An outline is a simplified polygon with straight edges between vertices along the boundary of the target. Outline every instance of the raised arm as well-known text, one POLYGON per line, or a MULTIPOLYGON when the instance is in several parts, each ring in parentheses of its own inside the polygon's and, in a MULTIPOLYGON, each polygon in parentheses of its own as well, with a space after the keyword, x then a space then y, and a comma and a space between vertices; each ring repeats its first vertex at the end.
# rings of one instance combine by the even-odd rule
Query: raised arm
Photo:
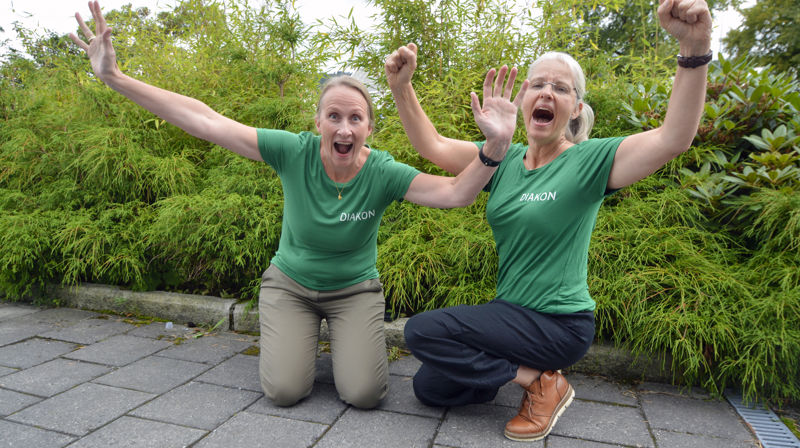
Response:
POLYGON ((221 115, 200 101, 141 82, 122 73, 117 64, 115 51, 111 41, 111 32, 100 10, 99 1, 89 1, 89 7, 95 21, 95 33, 90 30, 80 15, 76 12, 76 18, 82 32, 87 38, 88 44, 71 32, 70 37, 74 43, 87 52, 95 75, 108 86, 163 119, 192 135, 219 145, 245 157, 258 161, 262 160, 257 145, 256 129, 242 124, 221 115))
POLYGON ((477 155, 477 146, 471 142, 449 138, 440 135, 421 107, 411 83, 411 79, 416 68, 417 46, 411 43, 406 46, 401 47, 388 57, 385 64, 385 71, 402 123, 412 145, 422 156, 448 172, 457 174, 464 170, 477 155))
MULTIPOLYGON (((704 64, 694 68, 678 67, 663 124, 658 128, 627 137, 618 148, 609 178, 608 187, 613 189, 625 187, 651 174, 689 148, 697 131, 704 106, 706 92, 708 65, 704 64)), ((708 55, 710 51, 711 19, 708 7, 704 0, 660 0, 658 11, 659 19, 662 27, 680 42, 680 54, 684 57, 700 57, 708 55)))
POLYGON ((488 72, 483 85, 484 100, 482 108, 476 93, 471 93, 471 105, 476 122, 486 138, 486 142, 481 150, 483 158, 478 156, 478 151, 474 151, 471 159, 466 166, 455 178, 420 174, 415 177, 404 198, 420 205, 441 208, 461 207, 472 203, 496 170, 496 162, 503 160, 510 145, 516 125, 517 112, 528 86, 527 79, 522 85, 514 100, 510 101, 512 91, 517 72, 516 68, 510 70, 504 65, 497 73, 494 68, 488 72), (503 83, 508 72, 509 77, 504 89, 503 83), (481 160, 489 161, 488 165, 481 160))

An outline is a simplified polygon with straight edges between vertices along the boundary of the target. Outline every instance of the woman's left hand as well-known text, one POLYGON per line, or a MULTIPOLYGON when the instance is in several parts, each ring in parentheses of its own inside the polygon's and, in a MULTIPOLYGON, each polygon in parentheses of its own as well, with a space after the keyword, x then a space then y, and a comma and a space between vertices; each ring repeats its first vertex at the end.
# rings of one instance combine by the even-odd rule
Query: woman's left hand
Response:
POLYGON ((681 46, 681 53, 685 56, 696 56, 706 54, 710 47, 712 26, 710 12, 705 0, 660 0, 660 4, 657 10, 661 26, 670 34, 678 40, 681 46))
POLYGON ((487 73, 483 86, 483 105, 482 107, 476 93, 471 92, 471 105, 476 123, 487 139, 510 142, 513 136, 516 126, 516 119, 517 113, 528 86, 528 80, 524 81, 513 101, 510 100, 518 69, 514 68, 510 70, 505 65, 498 70, 492 69, 487 73), (503 85, 508 72, 508 81, 503 85))

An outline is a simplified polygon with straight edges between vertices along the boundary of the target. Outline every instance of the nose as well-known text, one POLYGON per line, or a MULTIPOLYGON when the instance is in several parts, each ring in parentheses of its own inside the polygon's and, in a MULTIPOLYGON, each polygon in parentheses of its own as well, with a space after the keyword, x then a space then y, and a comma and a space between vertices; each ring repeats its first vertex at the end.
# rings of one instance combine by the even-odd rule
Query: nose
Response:
POLYGON ((548 82, 543 84, 543 86, 540 90, 540 96, 548 95, 546 96, 548 97, 552 97, 554 92, 555 86, 553 83, 548 82))
POLYGON ((345 121, 342 124, 337 130, 337 133, 342 136, 350 136, 352 133, 351 125, 345 121))

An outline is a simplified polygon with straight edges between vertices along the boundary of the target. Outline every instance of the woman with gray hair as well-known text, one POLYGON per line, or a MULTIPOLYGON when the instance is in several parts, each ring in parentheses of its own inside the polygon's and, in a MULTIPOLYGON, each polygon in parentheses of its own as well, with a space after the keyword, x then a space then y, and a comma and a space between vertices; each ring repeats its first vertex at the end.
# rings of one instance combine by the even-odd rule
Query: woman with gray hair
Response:
POLYGON ((420 402, 435 406, 450 406, 484 402, 493 399, 500 387, 511 380, 525 390, 519 413, 505 425, 505 436, 514 440, 536 440, 546 437, 575 394, 560 371, 583 357, 594 339, 594 302, 589 293, 587 282, 588 247, 600 205, 606 196, 649 175, 689 148, 699 125, 705 101, 707 66, 711 59, 710 45, 711 25, 709 9, 703 0, 661 0, 658 10, 660 25, 681 43, 671 97, 662 127, 625 137, 588 139, 594 119, 591 109, 584 101, 585 81, 581 66, 567 53, 545 53, 530 66, 527 78, 529 85, 521 106, 527 137, 526 144, 512 144, 503 160, 484 154, 485 142, 467 142, 441 136, 422 110, 410 81, 416 66, 416 47, 413 43, 400 48, 386 59, 385 71, 407 135, 419 154, 451 173, 460 173, 477 154, 486 166, 500 166, 484 188, 491 193, 485 210, 496 241, 499 260, 496 297, 487 304, 440 309, 413 316, 404 327, 407 345, 422 364, 414 379, 413 388, 420 402))
MULTIPOLYGON (((88 3, 96 25, 92 32, 78 13, 76 18, 86 41, 71 33, 71 40, 87 53, 95 76, 106 85, 151 112, 192 135, 218 145, 247 158, 271 165, 281 179, 284 198, 283 221, 279 247, 262 279, 259 300, 260 338, 260 381, 266 395, 279 406, 291 406, 311 393, 315 377, 315 363, 321 318, 328 322, 335 386, 342 400, 359 408, 374 408, 387 392, 388 373, 383 318, 385 309, 383 291, 376 266, 378 225, 385 210, 393 201, 407 200, 421 205, 442 208, 470 205, 496 169, 486 166, 473 154, 474 163, 467 163, 456 178, 429 175, 393 159, 388 153, 367 146, 366 140, 374 128, 374 113, 371 98, 362 83, 348 76, 333 77, 322 87, 314 121, 318 134, 251 127, 227 118, 200 101, 144 83, 123 73, 117 63, 110 31, 97 0, 88 3)), ((489 157, 502 158, 509 147, 516 123, 517 110, 527 86, 526 80, 512 103, 511 98, 516 72, 512 71, 504 89, 507 68, 487 73, 487 83, 500 86, 485 93, 482 105, 474 94, 471 103, 476 121, 487 139, 484 150, 489 157)))

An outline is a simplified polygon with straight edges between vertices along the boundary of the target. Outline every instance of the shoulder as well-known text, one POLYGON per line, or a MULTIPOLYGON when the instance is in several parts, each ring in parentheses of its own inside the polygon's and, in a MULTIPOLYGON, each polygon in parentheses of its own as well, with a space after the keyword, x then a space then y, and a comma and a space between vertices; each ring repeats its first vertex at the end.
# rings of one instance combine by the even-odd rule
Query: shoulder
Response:
POLYGON ((308 131, 304 131, 297 133, 284 130, 274 129, 258 128, 257 133, 259 144, 268 145, 279 144, 285 146, 295 145, 300 146, 312 145, 315 143, 319 144, 320 137, 308 131))
POLYGON ((604 158, 610 155, 613 157, 617 149, 625 137, 609 137, 607 138, 592 138, 579 143, 572 146, 568 151, 573 157, 578 157, 586 159, 604 158))
MULTIPOLYGON (((507 153, 509 155, 515 154, 522 153, 526 152, 528 147, 527 143, 514 143, 512 142, 507 153)), ((479 150, 485 145, 486 141, 475 141, 471 142, 476 145, 479 150)))
POLYGON ((582 150, 594 150, 608 148, 612 148, 616 149, 624 139, 626 137, 608 137, 606 138, 594 138, 588 139, 575 145, 574 144, 574 148, 579 148, 582 150))

